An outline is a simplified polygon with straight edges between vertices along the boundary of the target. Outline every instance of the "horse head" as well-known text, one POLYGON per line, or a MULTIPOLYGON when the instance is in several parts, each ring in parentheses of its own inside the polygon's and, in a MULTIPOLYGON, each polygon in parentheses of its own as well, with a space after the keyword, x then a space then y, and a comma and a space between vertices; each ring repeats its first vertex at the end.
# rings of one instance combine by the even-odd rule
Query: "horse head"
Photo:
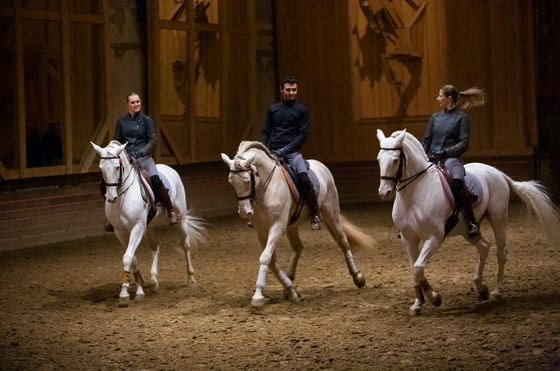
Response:
POLYGON ((103 148, 91 142, 90 143, 101 158, 99 165, 107 190, 105 196, 107 200, 112 203, 115 202, 118 197, 118 188, 123 184, 123 173, 127 164, 126 163, 127 157, 123 151, 127 145, 126 143, 122 145, 117 141, 111 141, 107 147, 103 148))
POLYGON ((406 158, 404 154, 403 143, 406 133, 406 129, 400 132, 395 132, 391 137, 385 137, 383 131, 377 128, 377 135, 380 145, 380 150, 377 157, 379 164, 381 177, 379 190, 378 191, 381 198, 385 200, 391 199, 397 184, 401 179, 406 162, 406 158))
POLYGON ((238 214, 244 219, 250 218, 253 214, 253 202, 256 196, 256 187, 258 180, 258 173, 255 166, 253 164, 256 155, 253 151, 242 154, 237 154, 232 161, 225 153, 221 154, 222 160, 228 165, 230 172, 228 180, 232 187, 238 201, 238 214))

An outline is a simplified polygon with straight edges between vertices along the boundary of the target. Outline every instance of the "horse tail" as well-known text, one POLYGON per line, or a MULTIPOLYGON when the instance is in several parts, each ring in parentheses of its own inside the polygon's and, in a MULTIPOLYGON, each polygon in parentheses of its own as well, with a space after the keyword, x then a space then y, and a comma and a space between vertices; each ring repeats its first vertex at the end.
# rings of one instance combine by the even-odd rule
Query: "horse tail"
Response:
POLYGON ((361 229, 355 225, 347 218, 344 215, 340 214, 339 217, 343 230, 346 236, 351 247, 355 247, 359 249, 365 249, 372 248, 374 244, 374 241, 372 237, 368 235, 361 229))
POLYGON ((539 182, 534 180, 519 182, 515 181, 505 174, 502 173, 509 186, 528 208, 539 222, 537 227, 547 242, 552 242, 560 237, 560 225, 559 216, 554 204, 548 195, 544 186, 539 182))
POLYGON ((192 213, 192 209, 188 209, 185 217, 186 231, 187 232, 186 243, 189 244, 193 248, 197 248, 198 244, 202 243, 206 241, 208 236, 205 226, 207 224, 204 219, 193 215, 192 213))

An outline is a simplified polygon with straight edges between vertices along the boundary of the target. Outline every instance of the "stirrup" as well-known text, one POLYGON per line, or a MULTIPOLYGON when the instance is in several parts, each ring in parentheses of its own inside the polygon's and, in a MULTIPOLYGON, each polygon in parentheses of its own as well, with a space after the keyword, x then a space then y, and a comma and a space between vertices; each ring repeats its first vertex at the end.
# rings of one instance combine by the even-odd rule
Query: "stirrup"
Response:
POLYGON ((320 230, 321 228, 321 224, 323 219, 321 214, 315 214, 317 215, 313 215, 311 219, 311 230, 320 230))
POLYGON ((470 222, 469 221, 467 228, 467 233, 470 238, 473 238, 482 234, 481 233, 479 226, 476 223, 470 222))

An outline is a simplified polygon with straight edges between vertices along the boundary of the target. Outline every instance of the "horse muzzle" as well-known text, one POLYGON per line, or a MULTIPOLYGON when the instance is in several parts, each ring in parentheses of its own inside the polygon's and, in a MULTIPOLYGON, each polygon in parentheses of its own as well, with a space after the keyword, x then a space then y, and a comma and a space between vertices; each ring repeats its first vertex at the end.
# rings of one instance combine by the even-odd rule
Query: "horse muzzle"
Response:
POLYGON ((248 219, 253 216, 253 209, 251 203, 247 200, 242 201, 238 202, 238 213, 242 219, 248 219))
POLYGON ((380 197, 384 200, 390 200, 393 196, 393 187, 381 186, 380 187, 378 191, 380 197))

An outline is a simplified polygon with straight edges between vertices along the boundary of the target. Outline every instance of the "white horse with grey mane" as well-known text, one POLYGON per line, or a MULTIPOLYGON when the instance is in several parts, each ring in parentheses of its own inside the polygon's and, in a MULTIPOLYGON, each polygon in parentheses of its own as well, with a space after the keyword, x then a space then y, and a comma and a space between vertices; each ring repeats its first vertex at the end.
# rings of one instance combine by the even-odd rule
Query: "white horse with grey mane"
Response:
MULTIPOLYGON (((260 265, 255 292, 250 303, 254 307, 263 307, 266 301, 263 292, 269 267, 284 287, 291 302, 300 302, 301 298, 293 283, 298 262, 303 246, 298 233, 298 226, 305 222, 309 223, 310 215, 307 205, 303 209, 300 218, 293 224, 289 224, 290 218, 294 213, 298 203, 292 196, 290 189, 277 160, 261 142, 245 142, 240 143, 236 156, 232 160, 222 152, 222 158, 230 170, 229 181, 233 188, 238 200, 239 216, 252 222, 264 251, 260 254, 260 265), (275 250, 280 239, 286 233, 293 251, 286 273, 278 267, 275 257, 275 250)), ((328 230, 344 253, 348 269, 356 286, 361 287, 365 285, 365 278, 356 266, 350 247, 369 247, 374 243, 372 239, 340 214, 339 198, 332 175, 326 166, 316 160, 309 160, 311 170, 316 174, 319 184, 318 201, 328 230)))
MULTIPOLYGON (((153 291, 159 290, 158 271, 158 263, 160 247, 154 236, 153 226, 161 216, 166 217, 166 212, 161 206, 157 207, 157 213, 152 221, 148 224, 148 215, 151 205, 148 195, 143 187, 139 172, 133 167, 125 150, 126 145, 113 140, 104 149, 93 143, 90 143, 101 158, 99 166, 107 187, 105 207, 106 217, 113 226, 117 237, 126 250, 123 256, 123 272, 121 282, 121 290, 119 296, 119 307, 125 307, 129 305, 130 296, 128 290, 130 283, 130 272, 132 272, 137 286, 135 300, 142 300, 145 295, 143 288, 144 284, 135 254, 137 248, 145 234, 152 252, 151 281, 153 291)), ((169 195, 180 214, 181 244, 186 256, 188 277, 187 286, 192 286, 196 284, 190 253, 191 248, 205 240, 205 231, 203 220, 188 214, 184 186, 177 172, 166 165, 157 164, 157 170, 169 191, 169 195)))
MULTIPOLYGON (((442 302, 440 294, 433 291, 424 275, 424 270, 429 260, 444 241, 446 220, 453 212, 452 196, 446 196, 443 183, 435 167, 429 162, 422 146, 416 138, 405 130, 395 132, 388 138, 378 129, 377 134, 380 145, 378 159, 381 177, 379 195, 384 199, 391 199, 396 193, 392 214, 393 221, 400 234, 400 238, 407 251, 412 269, 416 298, 410 309, 411 314, 418 315, 424 302, 424 293, 432 304, 438 306, 442 302), (422 250, 418 250, 422 240, 422 250)), ((538 226, 543 237, 548 240, 556 239, 560 230, 558 215, 553 204, 540 183, 536 181, 517 182, 495 168, 481 163, 470 163, 465 166, 466 172, 474 175, 481 183, 481 198, 474 210, 475 217, 479 221, 484 218, 488 219, 492 227, 496 241, 498 267, 497 284, 491 295, 498 297, 502 294, 504 270, 506 259, 506 227, 510 194, 510 188, 520 198, 539 222, 538 226)), ((459 222, 448 236, 461 235, 478 249, 479 259, 473 279, 481 299, 488 299, 488 288, 483 282, 483 270, 491 244, 482 236, 468 238, 466 231, 466 224, 461 214, 459 222)))

